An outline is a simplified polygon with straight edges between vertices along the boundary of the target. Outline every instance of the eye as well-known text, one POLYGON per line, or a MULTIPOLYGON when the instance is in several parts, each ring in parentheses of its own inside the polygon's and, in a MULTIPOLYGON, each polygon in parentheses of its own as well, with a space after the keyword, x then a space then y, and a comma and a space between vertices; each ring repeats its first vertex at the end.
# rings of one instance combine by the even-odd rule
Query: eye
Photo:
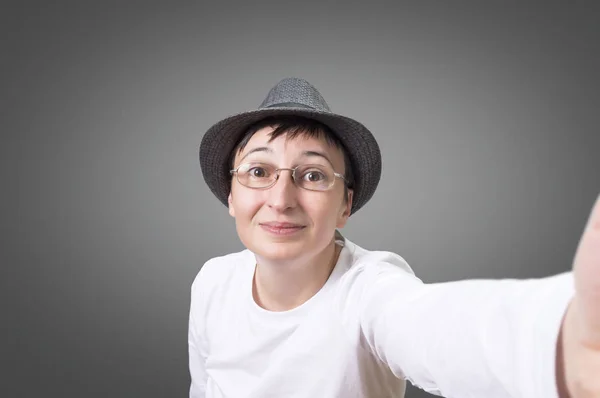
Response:
POLYGON ((259 166, 256 166, 249 168, 247 172, 251 177, 258 178, 263 178, 268 177, 269 174, 266 168, 259 166))
POLYGON ((303 176, 304 179, 308 182, 318 182, 323 180, 327 177, 321 172, 317 170, 311 170, 306 172, 303 176))

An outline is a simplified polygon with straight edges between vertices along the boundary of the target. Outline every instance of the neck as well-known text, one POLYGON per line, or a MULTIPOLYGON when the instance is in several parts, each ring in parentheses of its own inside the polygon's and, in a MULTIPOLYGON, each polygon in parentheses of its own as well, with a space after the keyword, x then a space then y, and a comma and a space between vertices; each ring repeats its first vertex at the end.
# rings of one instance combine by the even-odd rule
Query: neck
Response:
POLYGON ((319 254, 307 260, 306 258, 292 263, 280 264, 273 264, 260 260, 256 268, 253 285, 253 296, 258 305, 270 311, 287 311, 299 306, 311 298, 324 286, 336 264, 341 248, 333 241, 319 254))

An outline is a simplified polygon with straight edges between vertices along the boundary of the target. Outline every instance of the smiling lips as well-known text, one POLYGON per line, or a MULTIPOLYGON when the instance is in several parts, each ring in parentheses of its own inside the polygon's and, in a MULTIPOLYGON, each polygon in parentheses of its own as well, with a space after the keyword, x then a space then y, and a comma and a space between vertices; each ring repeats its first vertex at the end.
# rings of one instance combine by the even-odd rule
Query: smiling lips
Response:
POLYGON ((283 222, 267 222, 265 223, 260 223, 261 228, 266 231, 272 234, 279 235, 290 235, 295 233, 301 230, 306 226, 298 224, 283 222))

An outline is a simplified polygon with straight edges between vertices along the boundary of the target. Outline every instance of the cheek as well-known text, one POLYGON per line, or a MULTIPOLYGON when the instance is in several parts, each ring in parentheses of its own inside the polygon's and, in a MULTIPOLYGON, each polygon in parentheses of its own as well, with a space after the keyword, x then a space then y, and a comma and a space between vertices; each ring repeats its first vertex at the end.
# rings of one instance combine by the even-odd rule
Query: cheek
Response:
POLYGON ((337 195, 332 193, 331 195, 312 195, 312 197, 306 198, 303 202, 303 207, 315 224, 322 227, 329 226, 334 228, 340 213, 341 213, 343 204, 341 198, 337 195))
POLYGON ((232 192, 232 205, 235 211, 235 215, 236 223, 241 224, 239 223, 245 224, 252 220, 252 219, 262 206, 264 202, 264 199, 261 191, 255 190, 248 190, 241 187, 233 187, 232 192))

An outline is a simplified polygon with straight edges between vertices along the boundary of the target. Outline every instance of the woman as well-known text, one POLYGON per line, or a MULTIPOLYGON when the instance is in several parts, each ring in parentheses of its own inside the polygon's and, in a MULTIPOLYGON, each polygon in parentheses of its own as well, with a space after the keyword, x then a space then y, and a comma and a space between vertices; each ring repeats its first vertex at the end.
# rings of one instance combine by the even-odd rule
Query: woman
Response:
POLYGON ((375 192, 382 170, 378 144, 366 127, 352 119, 332 113, 320 93, 305 80, 290 77, 274 86, 258 109, 224 119, 206 131, 199 150, 203 175, 212 192, 228 207, 245 250, 209 260, 202 267, 192 286, 189 332, 190 397, 403 397, 407 380, 431 393, 451 397, 541 397, 566 396, 566 382, 572 397, 584 388, 592 394, 595 377, 582 376, 578 369, 600 372, 600 326, 598 311, 586 311, 598 303, 600 288, 584 295, 600 283, 599 270, 598 232, 586 232, 578 256, 585 254, 574 271, 577 283, 587 271, 586 288, 575 291, 572 272, 537 280, 515 281, 476 280, 424 285, 400 256, 391 252, 369 251, 350 241, 339 232, 350 216, 364 206, 375 192))

